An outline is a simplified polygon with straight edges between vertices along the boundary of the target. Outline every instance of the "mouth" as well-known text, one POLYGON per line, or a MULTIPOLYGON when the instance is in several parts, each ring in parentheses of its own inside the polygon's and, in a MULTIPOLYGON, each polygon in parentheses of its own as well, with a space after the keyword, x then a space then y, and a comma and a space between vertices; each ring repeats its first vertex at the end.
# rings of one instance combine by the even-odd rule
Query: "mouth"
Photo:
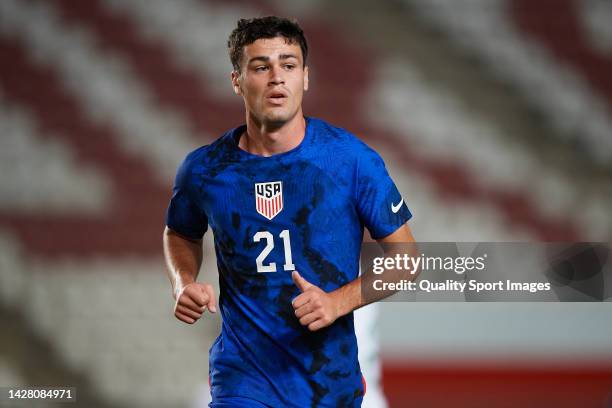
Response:
POLYGON ((281 104, 287 99, 287 95, 283 92, 279 91, 273 91, 275 92, 270 92, 266 97, 267 100, 274 104, 281 104))

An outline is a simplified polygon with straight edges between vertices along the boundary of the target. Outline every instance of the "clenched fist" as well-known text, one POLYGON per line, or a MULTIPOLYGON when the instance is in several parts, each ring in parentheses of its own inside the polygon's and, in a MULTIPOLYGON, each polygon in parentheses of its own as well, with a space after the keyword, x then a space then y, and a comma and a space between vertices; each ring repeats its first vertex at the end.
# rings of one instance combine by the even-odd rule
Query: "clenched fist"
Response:
POLYGON ((318 287, 305 280, 297 271, 293 271, 292 278, 302 293, 295 298, 292 303, 295 313, 301 325, 307 326, 310 331, 315 331, 330 325, 340 316, 338 303, 335 292, 327 293, 318 287))
POLYGON ((174 309, 175 315, 178 319, 186 323, 191 324, 195 323, 207 309, 212 313, 216 313, 216 300, 213 287, 209 284, 194 282, 183 287, 178 293, 174 309))

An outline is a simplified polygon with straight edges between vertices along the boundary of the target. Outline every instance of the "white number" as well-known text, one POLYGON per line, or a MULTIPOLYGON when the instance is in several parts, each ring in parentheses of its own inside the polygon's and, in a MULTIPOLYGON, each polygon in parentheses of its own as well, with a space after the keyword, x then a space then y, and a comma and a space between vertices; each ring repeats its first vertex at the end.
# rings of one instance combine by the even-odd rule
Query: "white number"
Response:
POLYGON ((295 270, 295 266, 292 261, 292 257, 290 239, 289 230, 284 230, 278 235, 283 239, 284 249, 285 260, 284 269, 286 271, 291 271, 295 270))
MULTIPOLYGON (((263 237, 266 241, 266 245, 260 254, 256 257, 257 271, 260 272, 276 272, 277 270, 275 261, 265 265, 263 263, 266 257, 267 257, 274 247, 274 237, 269 231, 259 231, 254 235, 253 240, 256 242, 260 242, 263 237)), ((283 230, 279 235, 283 241, 285 259, 285 263, 283 267, 284 271, 291 271, 295 270, 295 266, 292 261, 292 256, 290 238, 289 230, 283 230)))
POLYGON ((263 265, 264 260, 272 250, 274 247, 274 240, 273 236, 270 232, 266 231, 260 231, 255 234, 253 238, 255 242, 259 242, 262 238, 266 238, 266 245, 263 250, 256 259, 257 269, 258 272, 276 272, 276 263, 272 262, 267 265, 263 265))

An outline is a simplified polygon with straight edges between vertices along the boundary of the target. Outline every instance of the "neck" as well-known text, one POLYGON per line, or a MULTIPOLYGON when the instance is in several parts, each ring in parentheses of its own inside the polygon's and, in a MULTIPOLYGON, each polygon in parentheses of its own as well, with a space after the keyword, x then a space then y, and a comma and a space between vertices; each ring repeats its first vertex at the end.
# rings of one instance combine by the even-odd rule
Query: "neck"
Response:
POLYGON ((240 148, 250 153, 266 157, 286 152, 298 146, 305 136, 306 123, 301 108, 294 117, 287 122, 279 123, 274 123, 262 122, 247 113, 247 128, 245 133, 240 137, 239 144, 240 148))

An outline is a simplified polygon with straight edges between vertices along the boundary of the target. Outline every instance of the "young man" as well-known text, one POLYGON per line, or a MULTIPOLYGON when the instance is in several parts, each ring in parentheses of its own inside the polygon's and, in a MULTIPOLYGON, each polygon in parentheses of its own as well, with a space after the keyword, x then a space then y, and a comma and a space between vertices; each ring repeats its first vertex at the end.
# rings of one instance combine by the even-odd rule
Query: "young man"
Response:
POLYGON ((164 248, 175 299, 175 317, 192 325, 206 311, 217 312, 217 302, 212 285, 196 281, 202 258, 201 238, 210 225, 214 234, 220 286, 219 308, 223 320, 221 333, 210 349, 211 407, 359 407, 365 391, 358 361, 352 311, 364 305, 358 275, 360 250, 365 225, 378 242, 412 242, 413 238, 406 223, 411 214, 387 172, 380 156, 348 132, 317 119, 303 117, 302 94, 308 89, 307 44, 302 31, 296 23, 275 16, 239 21, 228 42, 233 69, 231 80, 235 93, 244 99, 247 123, 229 131, 214 142, 190 153, 178 171, 173 195, 167 212, 164 248))

